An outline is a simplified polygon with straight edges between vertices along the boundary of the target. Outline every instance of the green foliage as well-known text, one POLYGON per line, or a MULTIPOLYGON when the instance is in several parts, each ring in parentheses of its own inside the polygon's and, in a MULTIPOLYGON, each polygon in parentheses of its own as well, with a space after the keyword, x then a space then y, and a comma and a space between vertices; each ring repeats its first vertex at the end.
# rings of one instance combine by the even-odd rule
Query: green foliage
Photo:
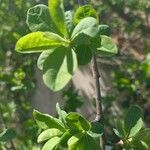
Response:
POLYGON ((107 26, 99 27, 98 24, 96 11, 89 5, 83 6, 77 10, 74 17, 79 22, 74 28, 73 21, 72 11, 65 12, 63 6, 63 0, 57 0, 59 1, 52 0, 48 0, 48 8, 44 5, 38 5, 30 9, 28 12, 27 22, 29 27, 32 31, 38 31, 29 34, 23 37, 17 42, 16 47, 16 51, 25 53, 41 52, 45 50, 48 52, 43 52, 40 56, 38 60, 38 67, 44 72, 43 78, 45 85, 54 91, 61 90, 71 79, 74 72, 77 67, 77 64, 82 65, 89 63, 92 57, 92 53, 96 51, 97 52, 109 55, 116 54, 117 52, 117 48, 115 44, 111 40, 111 38, 101 36, 101 34, 107 34, 109 30, 107 26), (53 31, 54 33, 47 31, 50 25, 51 27, 50 31, 53 31), (49 8, 49 12, 50 16, 48 14, 48 9, 49 8), (98 44, 94 44, 98 42, 98 44))
POLYGON ((35 32, 36 31, 50 31, 54 32, 55 30, 54 26, 55 28, 55 26, 51 20, 51 18, 48 7, 42 4, 38 4, 40 5, 37 5, 29 9, 27 13, 27 23, 31 31, 35 32))
POLYGON ((68 41, 64 39, 58 35, 54 33, 48 32, 35 32, 31 33, 25 36, 18 40, 18 41, 16 45, 16 51, 23 53, 27 53, 42 52, 43 50, 47 50, 55 48, 62 46, 64 46, 68 47, 69 41, 68 41))
POLYGON ((70 80, 71 79, 74 72, 77 67, 77 60, 75 52, 71 49, 70 48, 66 49, 65 47, 62 47, 55 49, 54 52, 53 52, 48 56, 44 62, 43 69, 44 75, 43 73, 43 78, 44 82, 49 88, 55 90, 53 91, 57 91, 63 88, 70 80), (60 59, 55 59, 58 58, 60 59))
POLYGON ((97 48, 97 53, 103 56, 111 56, 115 54, 117 54, 118 49, 117 48, 117 47, 113 41, 112 40, 112 39, 104 35, 101 35, 101 40, 100 38, 101 42, 101 47, 97 48))
POLYGON ((57 109, 59 119, 53 117, 46 114, 43 114, 35 110, 33 114, 36 121, 40 128, 44 130, 39 136, 38 138, 38 142, 48 141, 44 144, 42 150, 53 150, 60 149, 66 147, 70 150, 77 150, 75 149, 83 150, 87 149, 89 150, 93 150, 93 148, 97 150, 101 150, 99 144, 96 140, 96 138, 101 136, 103 132, 103 128, 101 124, 97 123, 91 123, 84 118, 84 117, 77 113, 73 112, 67 114, 64 110, 61 110, 58 103, 56 105, 56 111, 57 109))
POLYGON ((61 34, 65 36, 66 38, 68 35, 67 30, 65 22, 65 15, 63 3, 63 0, 56 0, 58 1, 54 0, 48 0, 48 4, 51 17, 52 20, 57 27, 61 34))
POLYGON ((125 116, 124 121, 123 123, 119 121, 117 121, 116 129, 114 129, 115 134, 120 138, 123 140, 123 146, 125 150, 131 149, 136 150, 140 150, 140 149, 144 150, 148 150, 150 147, 150 143, 149 139, 150 137, 150 133, 149 128, 142 130, 141 129, 143 125, 143 115, 140 108, 136 106, 131 106, 128 110, 125 116))
POLYGON ((11 129, 6 129, 1 133, 0 134, 0 142, 4 142, 12 140, 16 135, 16 134, 15 130, 10 128, 11 129))
POLYGON ((95 10, 95 9, 92 8, 91 5, 86 5, 79 7, 76 11, 74 17, 74 24, 78 24, 81 20, 87 17, 92 17, 98 20, 98 16, 95 10))

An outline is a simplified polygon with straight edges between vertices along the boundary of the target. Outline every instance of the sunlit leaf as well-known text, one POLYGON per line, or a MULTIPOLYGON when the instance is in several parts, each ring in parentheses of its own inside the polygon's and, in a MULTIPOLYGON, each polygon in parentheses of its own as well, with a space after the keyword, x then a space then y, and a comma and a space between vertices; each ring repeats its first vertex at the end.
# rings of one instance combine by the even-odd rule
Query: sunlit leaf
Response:
POLYGON ((48 4, 51 17, 51 18, 57 27, 58 29, 61 33, 63 35, 67 37, 68 36, 65 22, 65 15, 64 11, 63 0, 48 0, 48 4))
POLYGON ((59 137, 55 137, 51 139, 47 142, 45 144, 42 149, 43 150, 54 150, 55 147, 59 144, 60 138, 59 137))
POLYGON ((64 126, 63 125, 60 121, 60 120, 53 117, 47 114, 40 113, 39 111, 35 110, 34 109, 33 114, 34 118, 36 122, 40 128, 46 130, 44 129, 54 128, 58 129, 62 131, 64 130, 64 126))
POLYGON ((30 33, 19 39, 16 45, 16 48, 15 48, 17 52, 25 53, 29 53, 42 52, 43 50, 47 50, 55 48, 61 46, 67 46, 65 47, 69 46, 69 41, 68 41, 64 39, 58 35, 50 32, 32 32, 34 33, 30 33))
POLYGON ((50 139, 57 136, 57 137, 61 137, 59 136, 63 135, 63 132, 55 128, 51 128, 53 129, 48 129, 44 131, 38 136, 38 141, 37 139, 38 143, 41 143, 42 142, 50 139))

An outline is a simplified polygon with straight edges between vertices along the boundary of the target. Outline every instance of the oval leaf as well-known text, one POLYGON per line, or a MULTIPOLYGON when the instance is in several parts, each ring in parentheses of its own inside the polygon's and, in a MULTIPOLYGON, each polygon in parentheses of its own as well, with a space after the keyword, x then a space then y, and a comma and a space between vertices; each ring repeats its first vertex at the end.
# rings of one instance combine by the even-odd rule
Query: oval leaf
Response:
POLYGON ((66 117, 66 122, 67 124, 71 129, 84 131, 88 131, 91 127, 89 122, 79 114, 74 112, 69 113, 66 117))
POLYGON ((65 15, 64 11, 63 0, 49 0, 48 3, 50 14, 53 21, 62 35, 64 35, 66 37, 68 36, 65 22, 65 15))
POLYGON ((43 78, 44 82, 51 90, 56 91, 61 90, 70 80, 71 79, 74 72, 77 67, 77 60, 75 52, 73 50, 67 49, 65 47, 61 47, 57 49, 52 53, 50 54, 44 63, 43 69, 44 73, 43 78))
POLYGON ((60 121, 60 120, 53 117, 47 114, 45 114, 41 113, 36 110, 34 110, 33 113, 34 118, 36 122, 40 128, 46 130, 44 129, 54 128, 58 129, 62 131, 64 130, 64 126, 63 125, 60 121))
POLYGON ((43 150, 54 150, 55 147, 59 144, 60 138, 59 137, 55 137, 51 139, 47 142, 45 144, 42 149, 43 150))
POLYGON ((73 40, 80 34, 84 34, 90 36, 88 37, 93 37, 97 34, 99 30, 98 27, 98 23, 96 19, 91 17, 87 17, 87 18, 82 19, 76 27, 75 27, 71 36, 72 40, 73 40), (95 28, 95 32, 93 32, 94 30, 95 28))
POLYGON ((102 35, 101 38, 101 47, 97 48, 96 52, 101 55, 104 56, 112 56, 118 53, 118 49, 116 45, 112 40, 111 38, 104 35, 102 35))
POLYGON ((85 5, 80 7, 76 10, 74 17, 74 23, 77 24, 83 19, 87 17, 92 17, 98 20, 98 16, 94 8, 89 5, 85 5))
POLYGON ((17 52, 26 53, 42 52, 43 50, 47 50, 55 48, 61 46, 69 46, 69 45, 68 41, 64 39, 58 35, 50 32, 32 32, 34 33, 30 33, 26 35, 20 39, 18 41, 16 45, 16 48, 15 48, 17 52))
POLYGON ((40 4, 38 5, 37 5, 29 9, 27 13, 27 23, 31 31, 35 32, 36 31, 49 31, 56 32, 57 34, 56 28, 54 24, 51 19, 49 9, 46 5, 40 4))
POLYGON ((127 112, 125 116, 124 123, 125 132, 126 132, 128 138, 132 137, 137 134, 142 127, 143 125, 143 115, 141 109, 137 106, 131 106, 127 112))
POLYGON ((48 129, 44 131, 38 136, 38 141, 37 139, 38 143, 40 143, 44 141, 48 140, 56 136, 59 137, 64 134, 63 133, 63 132, 57 129, 48 129))

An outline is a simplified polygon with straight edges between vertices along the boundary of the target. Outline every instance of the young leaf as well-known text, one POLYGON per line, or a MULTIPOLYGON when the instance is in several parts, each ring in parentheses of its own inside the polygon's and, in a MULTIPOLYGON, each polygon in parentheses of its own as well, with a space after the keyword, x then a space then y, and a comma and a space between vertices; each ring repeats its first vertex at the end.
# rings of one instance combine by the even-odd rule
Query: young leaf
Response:
POLYGON ((58 33, 56 28, 54 24, 51 19, 49 10, 47 6, 42 4, 38 4, 40 5, 37 5, 29 9, 27 13, 27 23, 31 31, 35 32, 36 31, 51 31, 57 33, 58 33))
POLYGON ((50 49, 52 50, 43 51, 40 55, 37 62, 37 65, 40 70, 43 70, 43 65, 46 59, 55 49, 50 49))
POLYGON ((16 131, 15 133, 14 129, 6 129, 1 133, 0 134, 0 142, 6 142, 13 139, 16 135, 16 131))
POLYGON ((65 125, 66 125, 66 121, 65 118, 67 115, 67 113, 63 110, 60 109, 59 103, 57 103, 56 106, 56 110, 59 116, 59 118, 64 124, 65 125))
POLYGON ((80 45, 76 47, 76 51, 74 52, 76 52, 79 65, 85 65, 91 61, 92 57, 92 51, 89 47, 88 45, 80 45))
POLYGON ((91 128, 89 132, 88 130, 88 133, 91 137, 96 138, 100 137, 103 133, 104 129, 103 127, 100 123, 96 122, 92 122, 91 124, 91 128))
POLYGON ((80 34, 84 34, 88 36, 93 38, 94 37, 98 34, 99 30, 98 27, 98 23, 96 19, 91 17, 87 17, 87 18, 82 19, 76 27, 75 27, 71 36, 72 40, 73 40, 79 36, 80 34))
POLYGON ((80 7, 76 10, 74 17, 74 24, 78 24, 81 20, 87 17, 92 17, 98 20, 98 16, 94 8, 89 5, 85 5, 80 7))
POLYGON ((85 133, 81 133, 83 134, 78 134, 71 137, 68 142, 69 150, 101 150, 99 143, 96 142, 94 138, 93 138, 87 134, 85 133))
POLYGON ((103 35, 110 36, 111 32, 111 30, 109 26, 104 24, 98 26, 99 30, 99 35, 103 35))
POLYGON ((67 46, 65 47, 69 46, 69 42, 58 35, 54 33, 48 32, 32 32, 34 33, 30 33, 19 39, 16 45, 16 48, 15 48, 17 52, 25 53, 29 53, 42 52, 42 51, 51 49, 62 46, 67 46))
POLYGON ((63 132, 57 129, 53 128, 52 129, 48 129, 44 131, 38 136, 38 141, 37 139, 38 143, 41 143, 42 142, 50 139, 57 136, 58 137, 62 136, 63 134, 63 132))
POLYGON ((45 144, 42 149, 43 150, 54 150, 57 145, 59 144, 60 140, 60 138, 59 137, 55 137, 51 139, 47 142, 45 144))
POLYGON ((111 38, 104 35, 101 35, 101 47, 97 48, 96 52, 101 55, 104 56, 111 56, 117 54, 118 50, 117 46, 116 45, 112 40, 111 38))
POLYGON ((72 113, 68 113, 68 115, 66 117, 66 122, 70 129, 72 130, 87 131, 91 128, 91 126, 89 122, 79 114, 74 112, 70 112, 72 113))
POLYGON ((139 132, 143 125, 143 116, 142 112, 140 108, 136 106, 131 106, 127 112, 125 116, 124 123, 125 132, 126 132, 128 138, 135 136, 138 132, 139 132))
POLYGON ((63 125, 60 121, 60 120, 53 117, 47 114, 45 114, 41 113, 36 110, 34 110, 33 113, 34 118, 36 122, 40 128, 45 130, 50 128, 54 128, 58 129, 62 131, 64 130, 64 126, 63 125))
POLYGON ((66 38, 68 35, 65 22, 65 16, 64 11, 63 0, 48 0, 48 4, 51 17, 51 18, 57 27, 61 34, 65 36, 66 38))
POLYGON ((44 73, 43 77, 44 81, 44 82, 48 87, 54 91, 58 91, 62 89, 70 80, 71 79, 74 72, 77 67, 77 60, 75 52, 71 49, 67 49, 64 47, 59 47, 61 48, 57 48, 54 52, 50 54, 44 63, 43 69, 44 73))

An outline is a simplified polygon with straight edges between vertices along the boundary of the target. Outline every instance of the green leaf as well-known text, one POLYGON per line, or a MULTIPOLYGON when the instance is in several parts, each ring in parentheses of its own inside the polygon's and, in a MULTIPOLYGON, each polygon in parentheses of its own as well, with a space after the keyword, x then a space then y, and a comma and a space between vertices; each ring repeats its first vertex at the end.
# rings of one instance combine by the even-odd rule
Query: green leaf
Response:
POLYGON ((57 137, 61 137, 59 136, 63 135, 63 132, 57 129, 53 128, 52 129, 48 129, 44 131, 38 136, 38 141, 37 139, 38 143, 41 143, 42 142, 50 139, 57 136, 57 137))
POLYGON ((69 146, 68 150, 77 150, 78 142, 81 138, 82 140, 82 137, 85 135, 83 133, 79 133, 71 137, 68 141, 68 148, 69 146))
POLYGON ((6 129, 1 133, 0 134, 0 142, 6 142, 12 140, 16 135, 16 133, 14 129, 12 129, 8 128, 10 129, 6 129))
POLYGON ((99 143, 96 142, 96 140, 87 134, 85 133, 81 133, 83 134, 78 134, 71 137, 68 142, 69 150, 101 150, 99 143))
POLYGON ((96 122, 92 122, 91 124, 91 128, 89 132, 88 130, 88 133, 91 137, 96 138, 100 137, 103 133, 104 129, 103 127, 100 123, 96 122))
POLYGON ((50 13, 51 17, 51 18, 57 27, 61 34, 65 36, 66 37, 68 37, 68 35, 65 22, 65 15, 64 11, 63 0, 49 0, 48 3, 50 13))
POLYGON ((88 5, 86 5, 79 7, 76 11, 74 17, 74 23, 77 24, 83 19, 87 17, 92 17, 98 20, 98 16, 95 10, 92 6, 88 5))
POLYGON ((64 46, 68 47, 69 45, 69 41, 68 41, 64 39, 58 35, 54 33, 48 32, 32 32, 34 33, 30 33, 19 39, 16 45, 16 48, 15 48, 17 52, 25 53, 29 53, 42 52, 42 51, 52 49, 57 47, 64 46))
POLYGON ((101 55, 104 56, 112 56, 116 54, 117 54, 118 50, 117 46, 116 45, 112 40, 111 38, 104 35, 102 35, 101 38, 101 47, 97 48, 96 52, 101 55))
POLYGON ((47 142, 45 144, 42 149, 43 150, 54 150, 55 148, 56 146, 57 148, 58 143, 59 145, 60 139, 59 137, 55 137, 51 139, 47 142))
POLYGON ((48 56, 56 49, 50 49, 52 50, 43 51, 40 55, 37 62, 37 65, 40 70, 43 70, 43 65, 48 56))
POLYGON ((150 145, 149 145, 142 141, 136 140, 134 140, 131 142, 132 146, 132 150, 150 150, 150 145))
POLYGON ((150 128, 145 128, 147 129, 144 129, 139 132, 134 136, 133 140, 140 141, 146 143, 146 145, 148 145, 150 149, 150 128))
POLYGON ((37 5, 29 9, 27 13, 27 23, 31 31, 35 32, 36 31, 50 31, 58 33, 57 32, 59 31, 57 31, 55 26, 51 19, 49 9, 48 7, 42 4, 38 4, 40 5, 37 5))
POLYGON ((59 118, 64 124, 65 125, 66 125, 66 121, 65 118, 67 115, 67 114, 63 109, 62 111, 59 105, 59 103, 57 103, 56 106, 56 110, 59 116, 59 118))
POLYGON ((67 147, 67 142, 70 138, 72 135, 68 129, 62 136, 59 143, 62 147, 67 147))
POLYGON ((34 118, 36 122, 40 128, 45 130, 50 128, 54 128, 58 129, 62 131, 64 131, 64 127, 62 123, 61 124, 60 120, 53 117, 47 114, 45 114, 41 113, 36 110, 34 110, 33 113, 34 118))
POLYGON ((72 11, 66 11, 65 14, 65 19, 67 30, 69 34, 70 36, 74 27, 73 20, 73 15, 72 11))
POLYGON ((109 26, 104 24, 102 24, 98 26, 99 30, 99 35, 103 35, 110 36, 111 32, 111 30, 109 26))
POLYGON ((119 137, 123 139, 124 139, 126 138, 126 134, 124 128, 124 123, 119 120, 117 120, 116 123, 116 129, 113 129, 114 133, 119 137))
POLYGON ((75 52, 71 49, 67 49, 64 47, 59 47, 61 48, 57 48, 54 52, 50 54, 44 63, 43 69, 44 73, 43 78, 44 82, 50 89, 54 91, 58 91, 62 89, 70 80, 71 79, 74 72, 77 67, 77 60, 75 52))
POLYGON ((75 52, 76 52, 79 65, 85 65, 91 61, 92 57, 92 51, 89 47, 88 45, 79 45, 78 47, 77 45, 75 52))
POLYGON ((142 128, 143 124, 143 115, 141 109, 137 106, 131 106, 128 110, 125 116, 124 123, 124 128, 128 138, 135 136, 140 130, 142 128))
POLYGON ((66 120, 67 124, 71 130, 87 131, 91 128, 91 126, 89 122, 79 114, 74 112, 69 112, 71 113, 68 113, 67 117, 66 115, 66 120))
POLYGON ((74 43, 79 45, 80 44, 85 44, 86 41, 86 44, 91 44, 89 43, 90 39, 90 38, 94 38, 98 33, 99 31, 98 27, 98 23, 96 19, 91 17, 87 17, 87 18, 82 19, 76 27, 75 27, 71 36, 72 40, 74 43))

